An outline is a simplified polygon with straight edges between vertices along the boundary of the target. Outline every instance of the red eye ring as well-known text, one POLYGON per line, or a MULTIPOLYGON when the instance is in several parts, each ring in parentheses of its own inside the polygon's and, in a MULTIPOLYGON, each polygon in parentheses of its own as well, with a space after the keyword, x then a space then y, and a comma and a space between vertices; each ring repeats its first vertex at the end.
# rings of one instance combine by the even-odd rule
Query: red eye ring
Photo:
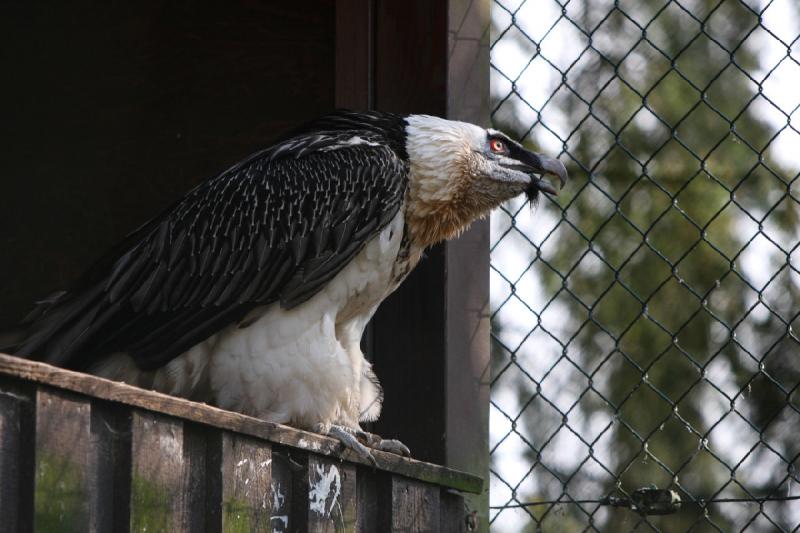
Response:
POLYGON ((489 145, 491 151, 497 153, 504 153, 508 150, 504 142, 498 139, 491 139, 489 145))

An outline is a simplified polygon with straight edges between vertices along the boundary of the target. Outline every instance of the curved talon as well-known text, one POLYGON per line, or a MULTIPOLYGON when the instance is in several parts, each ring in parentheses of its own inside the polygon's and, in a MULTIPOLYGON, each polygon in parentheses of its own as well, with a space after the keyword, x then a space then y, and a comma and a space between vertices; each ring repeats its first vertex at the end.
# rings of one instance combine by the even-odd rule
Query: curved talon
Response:
POLYGON ((409 448, 400 441, 395 439, 382 439, 375 448, 384 451, 392 453, 406 457, 410 457, 411 455, 409 448))
POLYGON ((356 432, 357 438, 371 448, 407 457, 411 456, 410 449, 397 439, 384 439, 378 435, 361 430, 356 432))
POLYGON ((364 459, 369 461, 374 467, 378 466, 377 462, 369 448, 360 442, 352 432, 353 431, 341 426, 331 426, 327 433, 328 436, 335 438, 341 442, 344 447, 353 451, 364 459))

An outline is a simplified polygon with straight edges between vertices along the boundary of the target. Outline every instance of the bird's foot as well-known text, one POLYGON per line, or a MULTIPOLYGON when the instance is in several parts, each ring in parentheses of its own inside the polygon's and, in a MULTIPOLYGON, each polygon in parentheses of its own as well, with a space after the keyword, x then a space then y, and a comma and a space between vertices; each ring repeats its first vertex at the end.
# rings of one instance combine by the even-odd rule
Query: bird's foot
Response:
POLYGON ((384 439, 378 435, 361 430, 356 431, 359 440, 362 440, 371 448, 392 453, 410 458, 411 453, 408 447, 398 440, 394 439, 384 439))
POLYGON ((371 462, 374 467, 377 467, 377 462, 369 448, 360 442, 357 438, 352 429, 342 426, 333 425, 327 430, 327 435, 340 441, 344 447, 351 450, 361 457, 371 462))
POLYGON ((410 457, 410 450, 401 441, 394 439, 384 439, 377 435, 359 429, 355 429, 339 425, 333 425, 327 430, 327 435, 340 441, 344 447, 351 450, 377 467, 377 462, 371 451, 373 449, 392 453, 403 456, 410 457))

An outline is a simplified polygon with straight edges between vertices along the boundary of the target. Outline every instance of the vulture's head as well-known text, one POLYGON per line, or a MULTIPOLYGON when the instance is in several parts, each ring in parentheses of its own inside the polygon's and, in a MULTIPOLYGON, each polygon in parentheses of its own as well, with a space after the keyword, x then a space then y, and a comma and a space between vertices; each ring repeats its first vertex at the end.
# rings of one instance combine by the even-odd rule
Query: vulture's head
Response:
POLYGON ((560 161, 530 151, 498 130, 482 128, 472 124, 423 115, 412 115, 407 118, 407 149, 410 166, 409 201, 407 220, 414 236, 425 246, 455 236, 476 219, 481 218, 505 201, 524 193, 532 204, 540 193, 556 195, 567 179, 566 169, 560 161), (542 176, 552 175, 558 179, 558 188, 542 176))

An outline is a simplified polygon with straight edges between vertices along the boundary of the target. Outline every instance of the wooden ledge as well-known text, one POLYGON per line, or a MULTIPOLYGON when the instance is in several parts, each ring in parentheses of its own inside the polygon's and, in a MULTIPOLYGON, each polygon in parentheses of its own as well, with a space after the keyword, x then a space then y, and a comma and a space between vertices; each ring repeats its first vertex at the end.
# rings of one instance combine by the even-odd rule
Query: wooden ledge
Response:
MULTIPOLYGON (((338 441, 321 435, 300 430, 284 425, 267 422, 253 417, 122 383, 102 378, 0 353, 0 374, 82 394, 87 396, 176 417, 186 420, 247 435, 283 445, 322 455, 335 457, 343 461, 371 466, 371 463, 349 450, 344 450, 338 441)), ((374 456, 381 470, 465 492, 478 494, 482 491, 483 480, 479 477, 456 470, 379 451, 373 451, 374 456)))

